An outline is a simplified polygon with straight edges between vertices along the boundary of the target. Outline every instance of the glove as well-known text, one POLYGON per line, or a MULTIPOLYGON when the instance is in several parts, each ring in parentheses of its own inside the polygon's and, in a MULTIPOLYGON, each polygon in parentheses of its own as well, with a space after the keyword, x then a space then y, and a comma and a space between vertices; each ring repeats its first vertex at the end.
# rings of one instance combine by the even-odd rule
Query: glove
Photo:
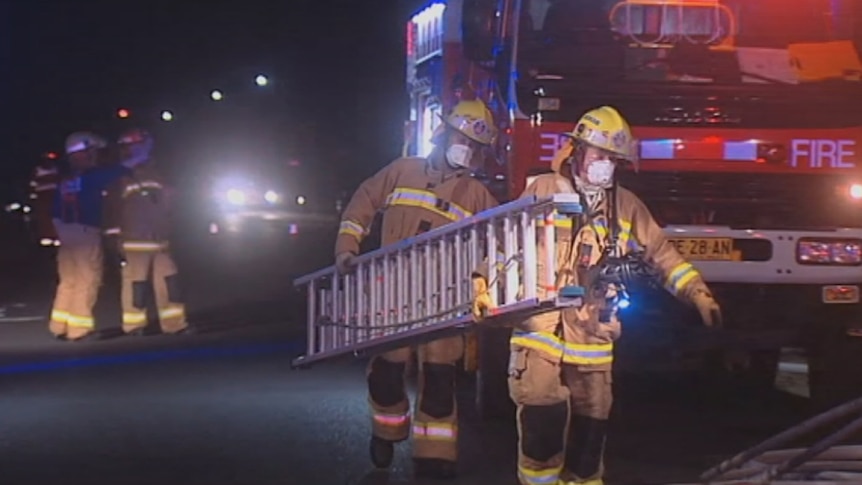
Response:
POLYGON ((488 311, 494 308, 494 306, 489 293, 487 281, 484 277, 475 274, 472 279, 473 294, 472 307, 472 313, 473 321, 478 323, 485 319, 488 313, 488 311))
POLYGON ((705 326, 719 328, 723 325, 720 307, 713 297, 708 291, 702 290, 697 290, 692 297, 692 302, 700 314, 703 322, 705 326))
POLYGON ((336 268, 339 273, 345 274, 351 271, 353 264, 353 259, 356 255, 351 252, 344 252, 337 255, 335 263, 336 268))

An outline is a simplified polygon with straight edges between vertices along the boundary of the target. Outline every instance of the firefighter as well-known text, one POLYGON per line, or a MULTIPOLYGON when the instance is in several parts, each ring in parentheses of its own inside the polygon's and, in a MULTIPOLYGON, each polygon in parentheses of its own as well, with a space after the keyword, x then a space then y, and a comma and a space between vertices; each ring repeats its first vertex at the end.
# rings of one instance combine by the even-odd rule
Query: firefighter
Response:
MULTIPOLYGON (((362 183, 344 211, 335 248, 336 264, 340 271, 348 271, 377 211, 382 210, 382 244, 387 245, 464 218, 497 205, 496 201, 484 185, 471 176, 471 165, 478 161, 494 140, 496 133, 493 116, 481 100, 466 100, 458 103, 435 131, 432 141, 435 146, 428 158, 399 158, 362 183)), ((457 417, 454 394, 456 363, 465 350, 462 337, 442 339, 421 345, 418 350, 420 369, 418 396, 412 425, 404 381, 405 368, 412 351, 409 347, 374 356, 369 363, 367 377, 372 418, 371 459, 378 468, 388 468, 393 460, 394 443, 406 440, 411 430, 413 437, 414 472, 418 476, 447 479, 456 476, 457 442, 457 417)))
POLYGON ((33 222, 32 231, 41 246, 52 247, 57 246, 58 240, 52 219, 52 206, 59 178, 58 167, 56 161, 57 155, 53 152, 44 153, 34 169, 30 181, 30 203, 33 209, 31 218, 33 222))
POLYGON ((107 146, 103 138, 88 132, 76 132, 67 137, 65 146, 69 164, 69 172, 61 177, 52 208, 53 221, 60 243, 57 257, 59 281, 50 318, 49 329, 56 338, 77 341, 96 335, 92 309, 96 302, 103 272, 102 225, 103 195, 109 185, 128 171, 123 165, 98 166, 100 151, 107 146))
MULTIPOLYGON (((558 236, 557 259, 560 265, 555 282, 539 281, 539 287, 573 285, 584 287, 587 291, 584 306, 535 316, 516 327, 510 342, 509 385, 511 397, 516 404, 519 436, 518 475, 521 485, 570 484, 602 485, 605 436, 612 401, 611 374, 614 341, 620 336, 621 328, 613 302, 621 288, 599 284, 593 270, 616 238, 617 256, 643 249, 643 260, 660 272, 670 292, 695 306, 707 327, 721 324, 719 307, 698 272, 670 244, 642 201, 631 192, 614 184, 614 173, 618 164, 635 160, 634 143, 628 123, 614 108, 604 106, 584 114, 552 162, 555 173, 541 175, 528 186, 523 195, 549 196, 558 193, 579 193, 586 209, 577 233, 558 236)), ((490 307, 486 278, 479 271, 474 276, 474 317, 480 321, 483 307, 490 307)), ((571 228, 571 220, 556 220, 555 225, 571 228)))
POLYGON ((178 281, 178 271, 169 250, 169 230, 170 192, 150 155, 154 140, 151 134, 141 129, 130 129, 122 134, 117 141, 122 162, 130 168, 129 172, 111 185, 108 191, 106 205, 106 235, 122 257, 122 329, 128 335, 143 335, 148 324, 147 313, 148 297, 154 287, 154 296, 161 328, 164 333, 173 334, 187 333, 188 329, 178 281))

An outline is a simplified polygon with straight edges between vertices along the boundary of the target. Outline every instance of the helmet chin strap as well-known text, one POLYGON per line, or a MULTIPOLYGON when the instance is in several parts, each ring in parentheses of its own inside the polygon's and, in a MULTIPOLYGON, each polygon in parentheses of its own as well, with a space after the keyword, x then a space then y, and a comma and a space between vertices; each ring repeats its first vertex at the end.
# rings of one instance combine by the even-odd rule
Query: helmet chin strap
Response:
POLYGON ((604 199, 606 190, 603 188, 588 183, 575 174, 574 179, 577 190, 582 193, 586 200, 587 206, 591 211, 595 210, 604 199))

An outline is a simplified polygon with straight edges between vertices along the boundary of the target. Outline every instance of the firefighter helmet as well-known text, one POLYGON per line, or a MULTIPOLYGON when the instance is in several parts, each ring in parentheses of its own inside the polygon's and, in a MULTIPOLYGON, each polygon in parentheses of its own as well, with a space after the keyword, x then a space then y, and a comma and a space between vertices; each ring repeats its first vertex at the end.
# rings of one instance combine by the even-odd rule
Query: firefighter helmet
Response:
POLYGON ((476 99, 474 100, 467 100, 459 102, 445 119, 445 123, 450 127, 458 131, 472 140, 483 145, 491 145, 495 139, 496 133, 493 116, 488 108, 481 100, 476 99))
POLYGON ((107 143, 105 139, 97 135, 90 132, 76 132, 69 135, 66 139, 65 148, 66 154, 70 154, 90 149, 100 149, 106 147, 107 143))
POLYGON ((636 164, 637 160, 637 145, 628 123, 615 108, 608 106, 603 106, 587 112, 580 118, 572 132, 563 135, 572 139, 609 152, 616 155, 620 158, 636 164))

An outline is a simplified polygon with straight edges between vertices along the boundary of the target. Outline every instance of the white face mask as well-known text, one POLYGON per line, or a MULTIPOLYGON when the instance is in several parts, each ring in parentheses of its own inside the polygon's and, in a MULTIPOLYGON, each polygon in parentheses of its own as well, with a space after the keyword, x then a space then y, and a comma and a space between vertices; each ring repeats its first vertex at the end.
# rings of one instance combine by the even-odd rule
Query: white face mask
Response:
POLYGON ((600 160, 594 160, 588 165, 586 173, 586 182, 591 185, 605 189, 610 188, 612 184, 615 167, 615 165, 611 160, 605 159, 600 160))
POLYGON ((446 157, 448 164, 454 168, 469 168, 469 164, 472 157, 472 150, 469 146, 460 144, 453 144, 446 150, 446 157))

